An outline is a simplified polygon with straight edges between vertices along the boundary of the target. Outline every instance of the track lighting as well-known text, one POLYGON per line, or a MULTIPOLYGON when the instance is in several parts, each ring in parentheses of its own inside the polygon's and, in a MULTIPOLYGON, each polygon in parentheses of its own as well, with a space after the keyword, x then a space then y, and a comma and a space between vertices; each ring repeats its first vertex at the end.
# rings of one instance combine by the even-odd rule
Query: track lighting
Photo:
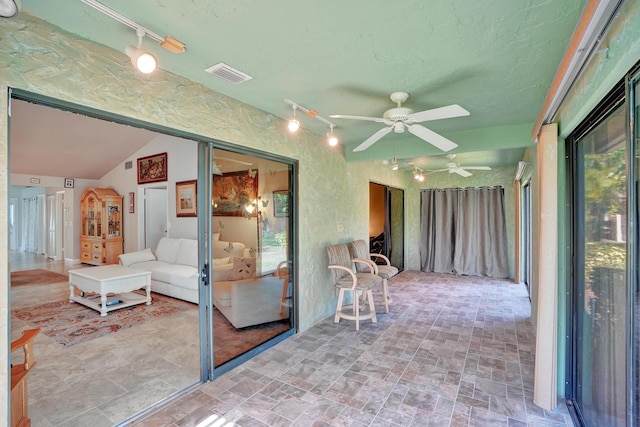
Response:
POLYGON ((327 134, 327 141, 330 146, 335 147, 338 143, 339 142, 337 137, 333 132, 333 125, 330 125, 330 133, 327 134))
MULTIPOLYGON (((158 43, 165 49, 177 54, 184 53, 186 49, 185 44, 178 40, 170 36, 163 37, 147 29, 96 0, 80 0, 84 3, 113 19, 131 28, 135 29, 138 37, 138 42, 137 47, 129 46, 125 48, 125 52, 131 59, 132 63, 136 69, 142 73, 147 74, 152 73, 157 68, 158 62, 155 56, 148 52, 141 50, 142 38, 146 36, 158 43)), ((0 12, 3 6, 9 0, 0 0, 0 12)))
POLYGON ((330 131, 327 135, 327 143, 331 146, 336 146, 339 142, 338 137, 334 134, 333 130, 336 125, 320 116, 315 110, 310 110, 288 99, 285 99, 284 102, 292 106, 293 110, 293 115, 288 121, 287 126, 290 132, 295 133, 301 127, 301 123, 296 116, 296 111, 299 110, 303 111, 307 116, 317 119, 326 124, 330 127, 330 131))
POLYGON ((20 7, 19 2, 14 0, 0 0, 0 17, 5 18, 12 18, 18 15, 20 7))
POLYGON ((414 167, 414 179, 419 182, 424 182, 425 178, 425 176, 423 172, 420 168, 414 167))
POLYGON ((150 74, 156 70, 158 63, 154 55, 141 49, 142 40, 146 32, 145 28, 139 27, 136 30, 138 38, 138 43, 137 47, 132 46, 128 46, 125 48, 125 52, 129 57, 135 68, 140 72, 144 74, 150 74))
POLYGON ((296 116, 297 105, 293 104, 295 105, 292 105, 293 111, 293 116, 289 119, 288 124, 287 126, 290 132, 294 133, 296 132, 300 129, 301 125, 299 121, 296 116))

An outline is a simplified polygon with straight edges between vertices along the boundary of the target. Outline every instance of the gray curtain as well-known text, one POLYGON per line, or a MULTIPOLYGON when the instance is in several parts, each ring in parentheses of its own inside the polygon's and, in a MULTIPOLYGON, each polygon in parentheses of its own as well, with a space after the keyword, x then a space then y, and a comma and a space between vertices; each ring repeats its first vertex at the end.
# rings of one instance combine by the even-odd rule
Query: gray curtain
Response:
POLYGON ((421 243, 420 247, 421 269, 425 272, 453 273, 460 275, 476 275, 497 278, 509 278, 505 217, 504 212, 504 189, 500 187, 473 188, 429 189, 421 191, 421 243))

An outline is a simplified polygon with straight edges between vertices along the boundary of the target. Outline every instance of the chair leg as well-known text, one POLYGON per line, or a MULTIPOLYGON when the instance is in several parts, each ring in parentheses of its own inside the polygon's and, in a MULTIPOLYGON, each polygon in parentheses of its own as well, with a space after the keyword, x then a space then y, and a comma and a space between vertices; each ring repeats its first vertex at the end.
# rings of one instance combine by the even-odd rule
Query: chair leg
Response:
POLYGON ((354 312, 356 327, 356 331, 359 331, 360 314, 359 311, 359 297, 358 293, 360 293, 356 290, 354 291, 353 300, 353 304, 354 312))
POLYGON ((334 318, 334 323, 339 323, 340 319, 340 314, 342 310, 343 304, 344 293, 345 289, 344 288, 340 288, 338 298, 337 306, 336 310, 336 314, 334 318))
POLYGON ((387 279, 385 277, 382 282, 382 296, 384 304, 384 310, 385 313, 389 313, 389 304, 388 283, 387 279))
POLYGON ((373 294, 372 290, 369 290, 365 293, 367 294, 367 298, 369 302, 369 308, 370 312, 372 315, 372 323, 377 323, 377 319, 375 307, 373 298, 373 294))

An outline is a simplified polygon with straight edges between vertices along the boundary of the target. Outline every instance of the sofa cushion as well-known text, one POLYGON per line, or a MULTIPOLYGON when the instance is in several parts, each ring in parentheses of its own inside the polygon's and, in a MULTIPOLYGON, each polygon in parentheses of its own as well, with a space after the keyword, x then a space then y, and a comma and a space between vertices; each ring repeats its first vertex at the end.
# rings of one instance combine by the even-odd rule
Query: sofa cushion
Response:
POLYGON ((214 264, 213 269, 213 281, 215 282, 226 281, 231 280, 230 275, 233 268, 233 263, 227 263, 218 265, 214 264))
POLYGON ((126 267, 130 266, 131 264, 138 263, 146 261, 155 261, 156 258, 150 248, 138 251, 119 255, 120 264, 126 267))
POLYGON ((247 258, 233 258, 233 266, 229 278, 231 280, 239 280, 246 279, 250 278, 254 276, 256 271, 256 258, 249 257, 247 258))
POLYGON ((230 257, 226 257, 227 258, 212 259, 214 267, 220 265, 225 265, 230 263, 230 257))
POLYGON ((178 253, 182 244, 181 239, 162 237, 159 242, 156 249, 156 256, 159 261, 168 263, 175 264, 178 253))
POLYGON ((168 283, 180 287, 190 289, 197 289, 198 285, 198 273, 197 268, 179 264, 171 264, 158 262, 150 269, 152 280, 168 283))
POLYGON ((213 241, 213 258, 218 259, 228 257, 243 257, 244 253, 245 245, 239 242, 217 241, 213 241))
POLYGON ((190 239, 181 239, 181 245, 176 257, 175 263, 177 264, 186 265, 194 267, 198 267, 198 241, 190 239))

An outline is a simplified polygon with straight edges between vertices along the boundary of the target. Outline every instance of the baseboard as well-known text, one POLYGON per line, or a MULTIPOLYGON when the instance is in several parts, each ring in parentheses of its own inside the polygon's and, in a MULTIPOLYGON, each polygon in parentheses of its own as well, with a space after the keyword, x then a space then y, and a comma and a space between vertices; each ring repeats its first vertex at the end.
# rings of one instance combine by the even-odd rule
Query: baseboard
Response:
POLYGON ((81 264, 81 263, 80 259, 73 259, 65 258, 64 260, 65 264, 72 265, 77 265, 81 264))

